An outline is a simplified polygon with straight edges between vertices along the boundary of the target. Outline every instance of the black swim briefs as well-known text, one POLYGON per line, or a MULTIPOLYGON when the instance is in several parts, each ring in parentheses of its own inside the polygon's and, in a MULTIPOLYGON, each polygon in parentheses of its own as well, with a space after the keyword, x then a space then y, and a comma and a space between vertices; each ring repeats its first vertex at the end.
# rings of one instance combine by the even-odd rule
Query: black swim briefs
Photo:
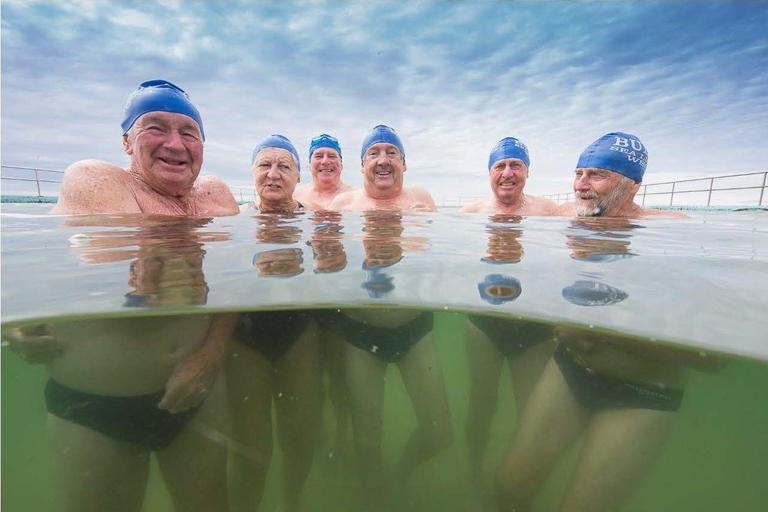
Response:
POLYGON ((359 348, 372 353, 388 362, 397 362, 419 341, 433 329, 433 314, 429 312, 423 312, 409 322, 396 327, 384 327, 374 326, 354 320, 346 315, 339 315, 339 325, 347 342, 359 348))
POLYGON ((45 389, 46 406, 49 413, 101 433, 117 441, 134 443, 151 450, 158 450, 168 446, 196 413, 197 408, 177 413, 171 413, 157 406, 165 392, 135 396, 123 397, 91 394, 73 389, 62 385, 50 378, 45 389))
POLYGON ((235 337, 242 343, 259 352, 266 358, 274 363, 284 356, 297 340, 311 319, 310 313, 303 310, 284 310, 282 311, 260 311, 244 313, 239 318, 235 333, 235 337))
POLYGON ((577 362, 570 350, 560 344, 555 351, 553 356, 571 390, 577 399, 585 408, 636 408, 669 411, 675 411, 679 409, 683 394, 683 390, 644 383, 628 381, 618 378, 600 374, 586 368, 577 362))
POLYGON ((506 356, 512 358, 517 356, 532 346, 553 339, 553 327, 534 322, 479 315, 469 314, 468 319, 487 336, 492 343, 506 356))

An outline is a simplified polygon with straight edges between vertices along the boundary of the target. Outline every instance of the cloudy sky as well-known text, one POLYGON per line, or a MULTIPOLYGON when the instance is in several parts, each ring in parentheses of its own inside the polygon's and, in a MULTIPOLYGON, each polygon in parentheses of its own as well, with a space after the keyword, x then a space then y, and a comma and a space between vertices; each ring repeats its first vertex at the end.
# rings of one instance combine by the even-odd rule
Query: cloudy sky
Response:
POLYGON ((648 146, 650 155, 645 182, 766 170, 768 150, 768 2, 752 1, 481 1, 339 2, 195 1, 37 1, 2 0, 2 164, 62 169, 79 158, 98 158, 124 165, 119 126, 126 97, 142 81, 163 77, 184 88, 202 113, 207 138, 203 173, 217 175, 233 186, 249 185, 249 158, 256 141, 274 132, 291 138, 302 154, 305 180, 308 141, 320 132, 332 133, 342 141, 346 181, 359 186, 359 149, 364 134, 379 122, 395 127, 404 140, 408 166, 405 183, 426 186, 438 200, 487 194, 487 155, 497 139, 515 135, 528 145, 532 159, 528 190, 535 195, 567 191, 578 153, 598 136, 614 129, 634 133, 648 146))

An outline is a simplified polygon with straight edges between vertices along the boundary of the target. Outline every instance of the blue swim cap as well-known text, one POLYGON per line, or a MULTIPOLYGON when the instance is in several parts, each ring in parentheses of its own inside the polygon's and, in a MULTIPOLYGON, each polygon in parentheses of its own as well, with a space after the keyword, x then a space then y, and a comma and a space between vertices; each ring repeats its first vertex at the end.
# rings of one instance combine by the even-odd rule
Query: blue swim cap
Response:
POLYGON ((520 141, 513 137, 507 137, 500 140, 491 151, 488 163, 488 169, 490 170, 495 163, 500 160, 510 158, 516 158, 522 160, 528 168, 530 165, 530 160, 527 147, 520 141))
POLYGON ((384 125, 377 125, 368 133, 363 142, 361 152, 361 160, 362 160, 367 149, 374 144, 379 143, 388 143, 397 147, 404 158, 405 156, 404 150, 402 142, 394 129, 384 125))
POLYGON ((260 150, 271 147, 283 149, 288 151, 294 155, 299 172, 300 170, 300 166, 298 152, 289 139, 284 136, 278 134, 274 134, 261 141, 254 149, 252 155, 252 165, 258 153, 260 150))
POLYGON ((361 288, 365 289, 371 298, 380 298, 392 291, 396 287, 393 283, 393 277, 382 271, 374 268, 367 272, 367 279, 361 284, 361 288))
POLYGON ((517 299, 522 291, 521 283, 515 278, 499 274, 491 274, 486 276, 484 280, 478 283, 478 291, 482 299, 494 305, 498 305, 517 299), (493 293, 489 293, 489 289, 494 289, 493 293))
POLYGON ((311 140, 309 151, 309 158, 311 158, 313 153, 316 149, 324 147, 334 149, 338 153, 340 158, 342 157, 342 154, 339 142, 336 138, 331 136, 327 134, 321 134, 311 140))
POLYGON ((641 182, 647 165, 648 155, 644 146, 636 136, 621 132, 612 132, 601 137, 585 149, 580 156, 576 168, 597 168, 609 170, 623 175, 637 182, 641 182))
POLYGON ((165 80, 151 80, 142 83, 128 98, 125 108, 125 117, 121 125, 124 135, 128 132, 138 118, 147 112, 160 111, 182 114, 191 118, 198 124, 202 138, 205 139, 202 120, 198 111, 191 102, 186 92, 177 86, 165 80))
POLYGON ((563 288, 562 293, 563 298, 574 304, 582 306, 601 306, 614 304, 624 300, 629 296, 626 292, 606 284, 591 280, 577 280, 573 284, 563 288))

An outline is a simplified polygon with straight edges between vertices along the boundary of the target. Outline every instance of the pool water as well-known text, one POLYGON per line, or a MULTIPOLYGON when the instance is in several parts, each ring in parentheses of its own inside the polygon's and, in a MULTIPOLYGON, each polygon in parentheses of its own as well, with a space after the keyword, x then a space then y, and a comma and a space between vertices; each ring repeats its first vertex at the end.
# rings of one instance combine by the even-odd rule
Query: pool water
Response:
MULTIPOLYGON (((120 217, 85 217, 74 220, 45 215, 35 206, 3 205, 2 226, 3 329, 43 324, 77 327, 83 332, 132 319, 179 322, 213 313, 272 310, 330 311, 326 329, 334 330, 337 311, 359 311, 375 320, 434 312, 432 338, 444 384, 452 441, 418 466, 383 508, 394 510, 489 510, 495 478, 520 419, 512 374, 502 367, 497 391, 479 395, 497 403, 480 464, 469 461, 467 435, 473 384, 480 374, 494 375, 502 357, 487 341, 475 341, 468 314, 503 321, 502 332, 520 332, 532 326, 573 349, 602 373, 685 391, 678 411, 669 414, 671 424, 662 437, 659 454, 631 484, 621 511, 674 510, 763 510, 768 494, 764 483, 768 474, 768 410, 761 392, 768 387, 768 341, 764 311, 768 291, 768 216, 763 212, 697 212, 688 220, 578 222, 562 218, 514 218, 446 213, 417 215, 381 214, 309 214, 281 218, 248 215, 201 221, 120 217), (474 366, 480 353, 494 355, 486 368, 474 366)), ((52 448, 47 432, 43 391, 49 372, 63 371, 58 366, 29 365, 7 347, 2 350, 2 510, 60 510, 52 448)), ((354 437, 349 429, 337 435, 335 409, 328 389, 323 398, 312 467, 303 488, 302 511, 363 510, 377 505, 354 458, 354 437)), ((381 450, 384 469, 395 467, 418 424, 411 396, 395 363, 385 367, 381 450)), ((574 474, 583 442, 580 436, 566 448, 535 494, 532 510, 556 510, 574 474)), ((276 442, 260 510, 278 510, 282 503, 281 469, 286 457, 276 442)), ((168 493, 154 464, 143 510, 173 510, 168 493)), ((97 362, 80 359, 91 378, 115 361, 97 362)), ((231 437, 227 426, 211 426, 224 445, 231 437)), ((541 401, 534 392, 523 417, 541 401)))

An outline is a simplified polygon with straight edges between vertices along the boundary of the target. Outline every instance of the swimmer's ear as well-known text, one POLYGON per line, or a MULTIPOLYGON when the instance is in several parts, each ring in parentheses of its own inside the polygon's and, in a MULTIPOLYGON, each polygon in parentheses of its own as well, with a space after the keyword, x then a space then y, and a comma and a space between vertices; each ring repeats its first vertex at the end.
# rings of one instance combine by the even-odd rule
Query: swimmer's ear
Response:
POLYGON ((132 149, 131 145, 128 140, 128 134, 124 134, 122 137, 122 142, 124 150, 126 154, 131 155, 132 153, 132 149))

